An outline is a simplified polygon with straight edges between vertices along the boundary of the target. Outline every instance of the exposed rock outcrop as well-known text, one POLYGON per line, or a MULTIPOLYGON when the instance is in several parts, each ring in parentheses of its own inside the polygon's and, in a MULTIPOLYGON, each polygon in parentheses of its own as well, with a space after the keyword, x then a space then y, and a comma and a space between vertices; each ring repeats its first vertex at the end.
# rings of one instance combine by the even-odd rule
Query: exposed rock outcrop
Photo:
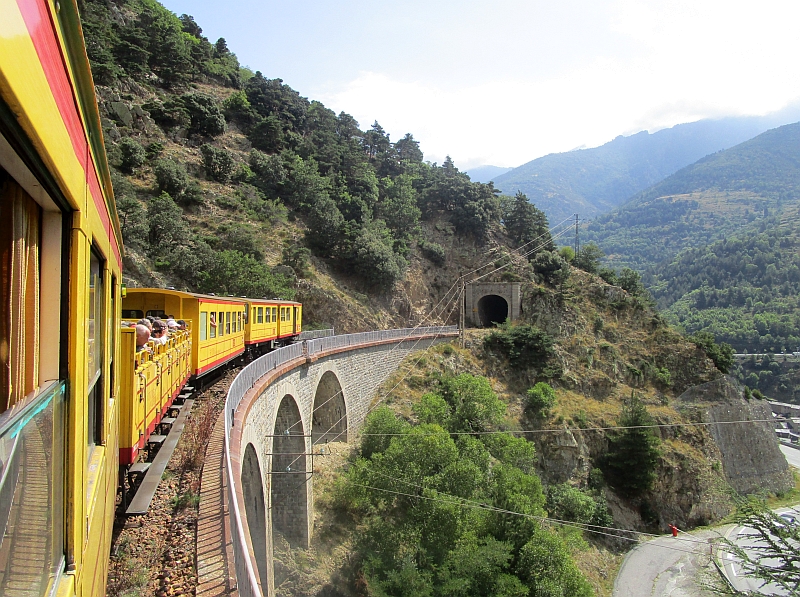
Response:
POLYGON ((709 425, 708 430, 719 449, 721 465, 727 480, 733 489, 743 495, 760 491, 777 492, 785 491, 793 487, 793 478, 785 458, 780 450, 771 422, 772 418, 771 410, 766 402, 758 400, 745 400, 740 386, 733 378, 726 376, 719 379, 689 389, 679 397, 679 408, 694 421, 706 423, 725 423, 729 421, 743 421, 734 423, 709 425))

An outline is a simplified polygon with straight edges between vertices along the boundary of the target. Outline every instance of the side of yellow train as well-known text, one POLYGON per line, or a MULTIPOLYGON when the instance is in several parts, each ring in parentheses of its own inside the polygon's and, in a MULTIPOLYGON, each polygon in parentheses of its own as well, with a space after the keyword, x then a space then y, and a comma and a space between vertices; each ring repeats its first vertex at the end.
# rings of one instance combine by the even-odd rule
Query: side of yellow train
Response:
POLYGON ((0 554, 0 594, 100 596, 105 592, 118 474, 121 270, 122 245, 91 74, 84 46, 77 6, 74 0, 0 0, 0 265, 0 554))
POLYGON ((121 372, 122 393, 125 398, 121 401, 120 450, 120 465, 124 467, 133 463, 141 456, 148 439, 188 380, 199 383, 213 371, 235 362, 242 356, 256 356, 278 345, 290 342, 302 332, 302 304, 292 301, 222 297, 164 289, 138 288, 127 290, 122 301, 122 317, 132 326, 139 320, 147 316, 184 321, 187 328, 186 332, 172 332, 166 345, 150 342, 147 350, 136 352, 134 327, 122 328, 123 368, 121 372))
POLYGON ((92 79, 75 0, 0 0, 0 305, 0 595, 17 594, 68 597, 99 597, 105 593, 120 465, 124 467, 138 459, 145 442, 185 384, 243 356, 290 340, 300 332, 302 306, 297 303, 204 296, 163 290, 131 291, 124 299, 121 283, 122 243, 92 79), (188 330, 172 334, 168 342, 137 351, 135 329, 120 325, 123 301, 127 310, 159 311, 187 321, 188 330))

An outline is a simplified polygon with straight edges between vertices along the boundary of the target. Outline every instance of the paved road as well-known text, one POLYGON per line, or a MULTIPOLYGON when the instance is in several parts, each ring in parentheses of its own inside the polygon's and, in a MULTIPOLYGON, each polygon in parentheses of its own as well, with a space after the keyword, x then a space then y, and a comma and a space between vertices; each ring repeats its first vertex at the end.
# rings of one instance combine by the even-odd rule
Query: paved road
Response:
POLYGON ((790 466, 800 469, 800 449, 794 448, 781 444, 780 447, 781 450, 785 456, 790 466))
POLYGON ((680 533, 677 539, 670 536, 660 537, 639 545, 627 555, 614 584, 613 597, 637 597, 641 596, 664 597, 712 597, 712 593, 702 588, 698 581, 709 569, 709 548, 708 539, 721 536, 717 532, 705 530, 691 533, 680 533))

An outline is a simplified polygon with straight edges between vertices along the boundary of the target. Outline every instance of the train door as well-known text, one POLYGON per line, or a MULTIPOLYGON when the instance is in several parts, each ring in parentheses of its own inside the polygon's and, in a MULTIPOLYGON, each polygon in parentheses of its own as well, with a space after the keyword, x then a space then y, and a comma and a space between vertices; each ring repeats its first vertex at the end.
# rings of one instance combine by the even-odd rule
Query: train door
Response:
POLYGON ((294 306, 293 309, 292 327, 293 331, 293 335, 296 335, 298 332, 298 323, 299 319, 298 314, 298 310, 299 310, 297 306, 294 306))

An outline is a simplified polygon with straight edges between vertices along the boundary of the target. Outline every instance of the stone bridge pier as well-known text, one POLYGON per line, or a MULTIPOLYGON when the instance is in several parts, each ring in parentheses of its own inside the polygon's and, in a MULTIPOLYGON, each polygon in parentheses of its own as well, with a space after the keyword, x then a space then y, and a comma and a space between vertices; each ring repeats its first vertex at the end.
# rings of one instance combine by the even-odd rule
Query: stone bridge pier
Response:
POLYGON ((309 548, 313 528, 312 453, 318 453, 325 442, 350 440, 362 424, 381 384, 392 374, 407 355, 457 335, 454 327, 419 330, 411 337, 396 330, 314 340, 271 353, 248 366, 233 383, 226 404, 226 447, 229 465, 228 473, 231 508, 231 522, 239 595, 274 595, 276 582, 273 563, 273 538, 279 533, 292 548, 309 548), (251 381, 239 378, 256 375, 260 377, 251 381))

